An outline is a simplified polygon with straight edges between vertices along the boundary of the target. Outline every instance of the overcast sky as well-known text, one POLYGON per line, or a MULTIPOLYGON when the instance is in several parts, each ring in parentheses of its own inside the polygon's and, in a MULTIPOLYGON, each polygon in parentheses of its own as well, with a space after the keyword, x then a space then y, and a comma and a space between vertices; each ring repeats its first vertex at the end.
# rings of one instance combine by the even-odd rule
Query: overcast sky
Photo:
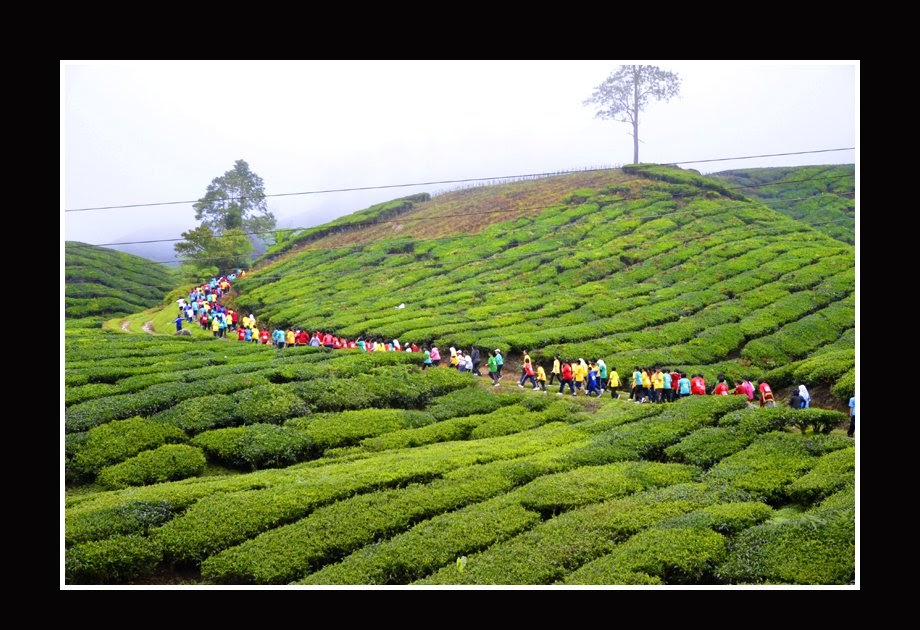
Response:
POLYGON ((455 183, 320 194, 316 191, 509 176, 617 166, 633 162, 632 141, 627 124, 595 118, 595 109, 582 103, 620 64, 647 63, 680 75, 680 96, 668 102, 653 102, 640 117, 640 162, 676 163, 708 173, 737 168, 814 164, 858 163, 858 150, 727 161, 697 162, 703 160, 859 147, 859 61, 564 61, 61 61, 61 213, 63 238, 97 244, 128 240, 178 238, 181 232, 197 225, 191 203, 102 210, 64 212, 84 208, 198 200, 209 184, 242 158, 264 182, 268 207, 284 227, 310 227, 380 202, 419 192, 439 193, 459 187, 455 183))

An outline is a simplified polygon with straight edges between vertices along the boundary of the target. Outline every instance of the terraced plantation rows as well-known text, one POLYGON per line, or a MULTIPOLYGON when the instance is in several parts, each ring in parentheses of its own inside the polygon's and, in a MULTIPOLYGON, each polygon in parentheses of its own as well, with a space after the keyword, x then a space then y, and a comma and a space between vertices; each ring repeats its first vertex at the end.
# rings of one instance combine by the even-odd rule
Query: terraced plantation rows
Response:
POLYGON ((83 318, 124 313, 131 313, 160 304, 165 294, 176 287, 177 279, 173 271, 162 265, 137 256, 78 242, 67 241, 65 245, 65 315, 70 318, 83 318))
POLYGON ((143 336, 77 329, 67 335, 66 441, 65 573, 68 584, 222 583, 285 584, 662 584, 759 583, 846 584, 854 578, 854 447, 835 427, 844 414, 817 409, 747 409, 743 397, 694 397, 668 406, 546 395, 503 386, 496 392, 481 379, 443 367, 419 372, 411 354, 291 349, 281 351, 215 340, 143 336))
MULTIPOLYGON (((500 385, 444 366, 421 370, 420 353, 281 348, 210 337, 122 332, 118 318, 100 329, 98 318, 66 321, 64 355, 62 584, 67 585, 268 585, 295 589, 355 585, 427 589, 503 585, 604 586, 627 585, 852 585, 858 582, 857 445, 845 435, 846 414, 829 408, 750 408, 744 396, 693 396, 668 404, 639 404, 610 397, 562 396, 517 388, 514 371, 500 385)), ((511 362, 523 350, 548 367, 553 355, 603 359, 625 376, 634 365, 676 368, 690 373, 765 376, 776 389, 806 381, 812 392, 822 388, 835 409, 855 391, 855 258, 853 248, 747 197, 723 182, 674 168, 638 166, 618 171, 590 172, 395 200, 302 233, 272 251, 232 287, 233 306, 256 314, 262 324, 459 347, 502 348, 511 362)), ((164 297, 160 309, 127 317, 169 323, 176 305, 164 297)))
MULTIPOLYGON (((236 285, 239 305, 277 326, 338 331, 349 338, 364 335, 445 346, 499 348, 515 353, 528 349, 537 359, 599 357, 623 371, 638 365, 676 366, 714 378, 719 371, 733 378, 749 372, 772 379, 774 388, 792 384, 796 364, 817 354, 833 353, 834 369, 822 374, 820 384, 830 386, 844 403, 853 391, 855 308, 855 259, 853 249, 714 182, 679 169, 647 167, 589 175, 594 186, 550 200, 539 182, 518 182, 497 187, 496 199, 526 199, 528 213, 512 221, 500 221, 474 234, 423 240, 406 237, 331 248, 335 242, 367 239, 364 229, 320 239, 301 252, 273 262, 236 285)), ((456 198, 437 206, 443 224, 464 218, 456 198)), ((418 215, 436 217, 432 200, 418 215)), ((481 217, 481 208, 473 205, 464 214, 481 217)), ((409 226, 416 214, 399 218, 409 226)), ((473 191, 460 191, 459 200, 473 191)))

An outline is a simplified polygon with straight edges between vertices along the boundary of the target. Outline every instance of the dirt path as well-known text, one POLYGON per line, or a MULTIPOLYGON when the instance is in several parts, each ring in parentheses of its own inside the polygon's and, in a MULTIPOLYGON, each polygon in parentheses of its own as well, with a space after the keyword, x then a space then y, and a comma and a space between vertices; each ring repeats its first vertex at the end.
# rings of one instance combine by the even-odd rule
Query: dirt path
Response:
POLYGON ((129 326, 129 322, 130 321, 126 320, 121 323, 121 329, 125 332, 130 332, 129 326))
POLYGON ((152 328, 152 320, 148 321, 143 324, 142 329, 149 334, 154 334, 154 330, 152 328))

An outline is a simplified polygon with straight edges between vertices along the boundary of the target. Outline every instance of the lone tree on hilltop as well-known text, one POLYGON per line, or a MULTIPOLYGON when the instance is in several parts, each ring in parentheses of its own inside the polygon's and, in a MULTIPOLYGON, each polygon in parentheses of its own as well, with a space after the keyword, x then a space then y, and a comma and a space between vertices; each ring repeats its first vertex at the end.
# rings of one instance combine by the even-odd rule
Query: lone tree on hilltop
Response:
POLYGON ((639 113, 644 110, 651 99, 667 101, 671 98, 679 95, 680 79, 677 74, 663 70, 656 66, 642 65, 628 65, 620 67, 595 89, 591 97, 584 101, 584 106, 595 105, 599 107, 595 115, 598 119, 611 119, 621 122, 631 123, 634 143, 634 163, 639 163, 639 113))
POLYGON ((276 224, 276 219, 266 206, 263 179, 252 172, 245 160, 237 160, 231 170, 212 180, 205 195, 193 205, 196 211, 195 218, 202 223, 196 228, 182 233, 183 241, 176 244, 174 248, 177 253, 186 255, 188 275, 194 277, 220 274, 233 268, 247 266, 255 245, 260 239, 260 233, 272 230, 276 224))

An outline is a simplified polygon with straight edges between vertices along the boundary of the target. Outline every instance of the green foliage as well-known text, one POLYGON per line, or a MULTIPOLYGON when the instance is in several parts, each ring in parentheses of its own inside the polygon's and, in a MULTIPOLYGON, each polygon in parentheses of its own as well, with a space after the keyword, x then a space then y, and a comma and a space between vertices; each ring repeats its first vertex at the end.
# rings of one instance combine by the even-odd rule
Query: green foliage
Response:
POLYGON ((823 455, 809 472, 796 480, 789 486, 788 493, 791 499, 799 503, 808 505, 819 501, 853 483, 855 478, 855 448, 842 448, 823 455))
POLYGON ((64 252, 64 277, 65 317, 74 319, 100 315, 108 316, 138 312, 161 303, 176 281, 175 273, 163 265, 138 256, 75 241, 66 241, 64 252))
MULTIPOLYGON (((467 583, 476 584, 552 584, 606 561, 640 531, 688 530, 684 556, 661 552, 656 566, 612 564, 584 583, 808 582, 777 570, 765 544, 747 546, 765 569, 717 577, 713 565, 729 566, 694 536, 705 529, 725 536, 729 545, 757 527, 796 520, 807 506, 856 480, 842 452, 852 452, 852 440, 822 432, 842 417, 824 410, 748 409, 744 397, 695 397, 666 405, 638 405, 621 400, 535 394, 442 367, 421 371, 419 353, 277 349, 216 339, 124 333, 111 321, 106 330, 70 325, 65 329, 65 542, 68 547, 146 535, 163 553, 155 571, 190 569, 226 582, 345 584, 467 583), (207 475, 105 491, 77 474, 76 457, 107 457, 97 437, 128 420, 162 428, 179 441, 192 439, 213 449, 207 475), (236 458, 242 468, 276 466, 242 473, 219 467, 236 458), (309 450, 292 454, 292 445, 309 437, 309 450)), ((829 384, 836 396, 855 389, 855 272, 853 249, 739 197, 731 199, 718 181, 681 169, 644 165, 627 174, 614 169, 465 189, 424 198, 400 200, 297 234, 266 256, 266 268, 235 282, 231 300, 269 326, 290 326, 466 349, 504 349, 513 381, 520 349, 549 371, 553 356, 602 358, 624 376, 636 365, 662 365, 691 373, 764 376, 777 390, 804 378, 808 386, 829 384), (429 218, 441 214, 455 215, 456 221, 413 223, 411 238, 374 223, 382 217, 429 218)), ((86 278, 79 294, 122 300, 97 277, 86 278)))
POLYGON ((233 396, 224 394, 202 396, 182 401, 170 408, 153 415, 152 420, 177 427, 188 435, 192 436, 205 431, 233 425, 239 422, 237 402, 233 396))
POLYGON ((725 555, 725 539, 721 534, 707 529, 674 527, 667 529, 652 529, 635 535, 608 555, 584 566, 566 579, 566 584, 612 583, 605 581, 611 579, 625 579, 627 584, 649 583, 644 576, 653 576, 667 584, 695 584, 707 581, 715 566, 725 555), (635 581, 629 577, 634 574, 639 574, 635 581))
POLYGON ((287 466, 305 459, 311 448, 312 442, 310 437, 295 429, 271 424, 253 424, 243 427, 216 429, 199 434, 191 440, 191 445, 201 448, 208 458, 230 467, 245 470, 252 470, 287 466))
POLYGON ((731 428, 719 427, 705 427, 695 431, 676 444, 668 447, 664 451, 667 457, 676 461, 683 462, 704 468, 708 468, 722 459, 745 448, 754 439, 755 435, 731 428))
POLYGON ((68 476, 83 479, 91 479, 103 468, 121 462, 142 452, 169 443, 177 443, 185 441, 185 434, 177 428, 151 420, 137 417, 126 420, 116 421, 90 429, 82 443, 76 450, 71 461, 68 476))
POLYGON ((540 522, 540 517, 535 513, 520 506, 511 493, 450 512, 445 512, 385 541, 363 547, 336 564, 328 565, 295 583, 309 585, 387 585, 406 584, 424 577, 436 569, 469 552, 484 549, 524 531, 540 522))
POLYGON ((831 387, 831 392, 840 402, 848 403, 850 398, 855 395, 855 368, 850 370, 840 377, 836 383, 831 387))
POLYGON ((574 470, 541 477, 527 485, 520 493, 520 502, 524 507, 541 513, 546 517, 565 510, 655 487, 693 481, 698 477, 699 471, 696 467, 677 464, 662 464, 654 462, 618 462, 599 466, 585 466, 574 470))
POLYGON ((153 450, 144 451, 136 456, 114 465, 103 468, 97 477, 97 481, 101 486, 114 489, 172 481, 203 474, 206 464, 205 456, 199 448, 181 444, 165 445, 153 450))
POLYGON ((774 432, 759 437, 749 446, 743 450, 722 460, 708 471, 704 479, 709 483, 727 482, 738 488, 746 490, 768 503, 779 501, 785 496, 786 487, 815 465, 816 460, 809 451, 803 438, 790 434, 774 432))
POLYGON ((65 584, 91 584, 100 585, 128 583, 151 572, 162 558, 162 553, 154 541, 141 536, 131 535, 127 536, 117 536, 104 540, 84 543, 67 549, 65 555, 65 584))
POLYGON ((284 425, 296 430, 309 439, 313 445, 312 454, 317 457, 324 451, 331 448, 355 445, 366 439, 405 429, 410 429, 429 425, 435 420, 426 412, 396 409, 363 409, 336 413, 321 413, 288 420, 284 425))
POLYGON ((836 585, 852 583, 855 576, 855 509, 854 492, 852 487, 832 495, 820 505, 806 512, 786 518, 776 518, 742 532, 729 546, 726 558, 716 569, 716 579, 727 583, 774 584, 836 585))
POLYGON ((65 543, 68 547, 75 544, 108 538, 119 535, 138 534, 145 537, 151 529, 161 525, 175 516, 177 511, 169 501, 161 500, 157 501, 130 501, 108 508, 76 514, 68 518, 65 533, 65 543))
POLYGON ((234 394, 237 417, 245 424, 267 423, 282 424, 285 419, 305 414, 309 409, 293 390, 283 385, 268 384, 240 391, 234 394))

